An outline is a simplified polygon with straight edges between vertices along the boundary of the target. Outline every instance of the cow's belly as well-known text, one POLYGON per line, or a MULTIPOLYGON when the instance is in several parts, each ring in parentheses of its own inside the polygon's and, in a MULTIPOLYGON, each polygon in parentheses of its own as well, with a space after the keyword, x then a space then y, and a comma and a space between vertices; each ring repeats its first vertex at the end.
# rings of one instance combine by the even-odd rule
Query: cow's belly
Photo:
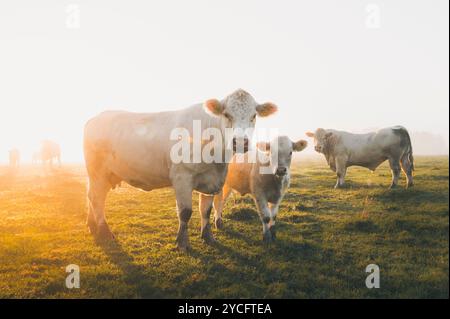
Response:
POLYGON ((129 167, 125 165, 117 164, 117 161, 111 168, 111 172, 119 178, 127 183, 132 186, 148 191, 154 189, 166 187, 171 185, 171 181, 168 177, 168 174, 164 174, 163 170, 155 171, 149 168, 129 167))
POLYGON ((164 164, 162 154, 157 152, 146 152, 142 150, 133 153, 127 152, 128 153, 113 152, 110 156, 110 160, 107 165, 110 171, 119 178, 132 186, 148 191, 154 189, 166 187, 171 185, 168 166, 164 164))
POLYGON ((359 166, 367 168, 373 171, 381 164, 388 159, 384 156, 380 156, 375 158, 370 159, 368 158, 358 159, 354 159, 349 161, 347 166, 359 166))

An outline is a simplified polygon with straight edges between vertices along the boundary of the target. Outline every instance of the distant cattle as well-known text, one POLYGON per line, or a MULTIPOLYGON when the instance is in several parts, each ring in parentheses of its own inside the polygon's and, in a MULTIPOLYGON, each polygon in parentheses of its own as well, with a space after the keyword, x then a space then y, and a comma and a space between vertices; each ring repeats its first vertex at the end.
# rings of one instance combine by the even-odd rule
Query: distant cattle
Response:
MULTIPOLYGON (((192 191, 200 192, 201 234, 206 243, 214 241, 209 222, 214 194, 221 191, 226 175, 228 162, 205 162, 202 157, 201 162, 179 163, 172 160, 171 149, 176 142, 171 138, 173 129, 184 128, 193 136, 194 122, 200 123, 201 131, 214 128, 223 133, 228 128, 248 129, 254 127, 257 115, 268 116, 276 111, 276 106, 271 103, 258 104, 248 92, 237 90, 221 101, 214 99, 180 110, 155 113, 133 113, 121 111, 111 111, 102 113, 87 122, 84 132, 84 155, 89 178, 88 199, 88 225, 91 232, 102 238, 114 238, 105 219, 104 209, 106 196, 110 189, 124 181, 131 185, 147 191, 169 186, 174 187, 177 206, 179 226, 176 242, 179 249, 184 250, 189 249, 188 225, 192 212, 192 191)), ((232 140, 233 148, 237 144, 243 144, 247 149, 249 141, 245 134, 236 134, 232 140)), ((220 152, 224 151, 228 146, 223 143, 220 152)))
POLYGON ((39 164, 42 160, 42 156, 40 151, 35 151, 32 155, 32 164, 39 164))
POLYGON ((53 160, 56 160, 59 166, 61 166, 61 153, 60 146, 56 143, 52 141, 48 140, 46 140, 41 143, 41 148, 38 154, 40 155, 40 159, 44 165, 48 165, 53 166, 53 160))
POLYGON ((260 143, 259 147, 266 151, 255 156, 253 161, 250 157, 249 152, 244 155, 243 161, 238 162, 235 157, 229 166, 225 184, 221 193, 215 196, 214 203, 216 228, 222 228, 222 213, 225 202, 232 191, 234 191, 242 195, 251 194, 257 207, 259 216, 263 226, 263 241, 269 242, 275 239, 275 220, 278 213, 279 206, 289 186, 290 180, 290 167, 293 152, 301 152, 307 145, 307 141, 301 140, 297 142, 292 142, 287 136, 281 136, 276 138, 269 143, 260 143), (268 170, 266 171, 262 170, 265 165, 268 170))
POLYGON ((18 168, 20 163, 20 154, 19 150, 14 148, 14 149, 9 150, 9 163, 10 167, 14 168, 18 168))
POLYGON ((395 126, 382 129, 376 132, 364 134, 354 134, 330 129, 326 130, 321 128, 317 129, 314 133, 310 132, 306 133, 309 137, 314 137, 315 150, 324 155, 331 169, 337 173, 336 189, 344 185, 347 168, 354 165, 365 167, 373 171, 384 161, 388 160, 392 173, 392 181, 390 187, 392 188, 397 186, 400 173, 400 168, 402 168, 407 178, 407 187, 413 186, 413 177, 414 163, 413 152, 410 137, 408 132, 403 126, 395 126))

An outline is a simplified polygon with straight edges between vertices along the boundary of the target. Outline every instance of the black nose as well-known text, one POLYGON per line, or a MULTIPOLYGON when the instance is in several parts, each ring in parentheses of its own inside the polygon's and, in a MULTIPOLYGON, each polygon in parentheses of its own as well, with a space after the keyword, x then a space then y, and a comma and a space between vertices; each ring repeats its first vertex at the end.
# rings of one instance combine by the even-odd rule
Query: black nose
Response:
POLYGON ((247 137, 243 138, 239 138, 241 139, 233 138, 232 142, 233 146, 233 152, 240 151, 238 152, 243 151, 244 153, 248 151, 249 141, 247 137))
POLYGON ((276 175, 281 176, 282 176, 286 175, 287 169, 286 167, 278 167, 276 171, 276 175))

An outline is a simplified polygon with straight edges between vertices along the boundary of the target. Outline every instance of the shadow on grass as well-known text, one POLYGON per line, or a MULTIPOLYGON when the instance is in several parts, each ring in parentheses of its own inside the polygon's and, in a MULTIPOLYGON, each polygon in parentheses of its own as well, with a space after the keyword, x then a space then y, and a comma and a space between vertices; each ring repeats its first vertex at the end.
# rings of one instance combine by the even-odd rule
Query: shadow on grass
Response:
POLYGON ((409 202, 412 203, 416 203, 420 204, 425 202, 440 203, 448 203, 448 199, 449 197, 447 192, 440 192, 420 189, 416 187, 405 189, 399 187, 394 189, 372 195, 373 199, 382 202, 388 202, 392 203, 397 202, 404 204, 409 202))
POLYGON ((129 285, 134 286, 134 291, 138 297, 145 298, 162 298, 167 297, 168 293, 152 285, 153 279, 149 271, 152 271, 147 267, 145 267, 135 264, 132 257, 123 249, 120 243, 115 240, 108 242, 96 240, 96 244, 100 247, 108 257, 111 262, 118 266, 124 275, 124 282, 129 285))

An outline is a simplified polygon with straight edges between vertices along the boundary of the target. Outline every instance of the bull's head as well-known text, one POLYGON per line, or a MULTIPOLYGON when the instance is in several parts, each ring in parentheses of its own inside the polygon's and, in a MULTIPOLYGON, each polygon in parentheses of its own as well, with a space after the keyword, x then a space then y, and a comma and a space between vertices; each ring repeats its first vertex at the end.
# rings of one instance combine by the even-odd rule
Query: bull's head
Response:
POLYGON ((324 153, 329 143, 330 138, 332 138, 333 134, 332 132, 328 132, 324 129, 322 128, 318 128, 314 133, 312 132, 306 132, 306 136, 314 138, 314 146, 315 150, 319 153, 324 153))
POLYGON ((233 135, 231 138, 232 147, 234 152, 247 152, 249 145, 249 141, 248 130, 254 128, 256 123, 256 116, 262 117, 266 117, 276 112, 278 107, 274 104, 269 102, 268 103, 258 104, 250 94, 243 90, 239 89, 221 101, 214 99, 207 100, 204 104, 206 111, 212 115, 220 117, 221 121, 221 128, 223 133, 228 128, 233 130, 233 135))

